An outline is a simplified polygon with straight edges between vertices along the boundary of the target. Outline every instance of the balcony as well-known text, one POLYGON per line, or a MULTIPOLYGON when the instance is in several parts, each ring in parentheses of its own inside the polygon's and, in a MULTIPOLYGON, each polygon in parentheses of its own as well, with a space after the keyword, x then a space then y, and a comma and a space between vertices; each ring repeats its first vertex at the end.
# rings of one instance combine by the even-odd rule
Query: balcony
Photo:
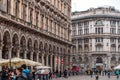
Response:
MULTIPOLYGON (((17 24, 21 26, 19 27, 26 28, 29 30, 31 30, 44 35, 51 38, 51 37, 55 39, 55 40, 62 41, 64 43, 70 44, 72 43, 68 40, 53 33, 49 32, 46 30, 40 27, 38 27, 35 25, 33 25, 33 24, 22 19, 16 17, 16 16, 9 14, 4 11, 0 10, 0 21, 4 21, 4 20, 8 22, 9 23, 17 24)), ((45 25, 42 26, 45 27, 45 25)))
POLYGON ((92 51, 91 54, 94 55, 105 55, 111 52, 107 51, 92 51))
POLYGON ((98 34, 94 33, 88 33, 90 34, 86 34, 76 35, 72 35, 72 38, 84 38, 87 37, 85 38, 91 37, 89 38, 94 37, 120 37, 120 34, 117 34, 105 33, 98 34))

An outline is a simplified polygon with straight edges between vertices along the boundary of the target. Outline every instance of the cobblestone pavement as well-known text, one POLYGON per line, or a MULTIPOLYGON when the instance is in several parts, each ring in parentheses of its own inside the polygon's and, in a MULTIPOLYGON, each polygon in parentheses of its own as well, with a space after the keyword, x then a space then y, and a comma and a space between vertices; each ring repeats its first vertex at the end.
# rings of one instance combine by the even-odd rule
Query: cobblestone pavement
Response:
MULTIPOLYGON (((73 76, 71 77, 66 78, 68 79, 64 78, 54 79, 52 80, 96 80, 94 75, 92 78, 89 76, 73 76)), ((116 79, 116 76, 112 76, 109 78, 106 76, 101 76, 100 75, 99 80, 120 80, 120 78, 118 79, 116 79)))

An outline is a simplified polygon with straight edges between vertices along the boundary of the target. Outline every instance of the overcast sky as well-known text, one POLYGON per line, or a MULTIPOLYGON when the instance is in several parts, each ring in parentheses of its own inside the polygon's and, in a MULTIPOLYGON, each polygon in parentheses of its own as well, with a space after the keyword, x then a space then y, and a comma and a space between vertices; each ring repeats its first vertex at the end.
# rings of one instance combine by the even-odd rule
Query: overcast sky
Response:
POLYGON ((94 8, 104 6, 114 6, 115 8, 120 10, 120 0, 72 0, 72 12, 77 11, 83 11, 88 9, 92 7, 94 8))

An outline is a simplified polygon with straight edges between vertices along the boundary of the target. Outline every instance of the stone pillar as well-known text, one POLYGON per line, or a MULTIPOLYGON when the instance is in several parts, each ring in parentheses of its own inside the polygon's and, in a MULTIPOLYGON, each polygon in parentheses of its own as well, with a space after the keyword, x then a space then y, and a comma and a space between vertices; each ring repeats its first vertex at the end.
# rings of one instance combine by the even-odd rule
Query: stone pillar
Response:
POLYGON ((108 60, 107 65, 107 69, 110 69, 111 67, 111 59, 110 55, 108 55, 108 59, 107 62, 108 60))
MULTIPOLYGON (((0 41, 0 59, 2 59, 2 51, 3 45, 2 41, 0 41)), ((0 65, 0 70, 2 70, 2 67, 0 65)))
POLYGON ((17 57, 20 57, 20 48, 21 47, 17 46, 17 57))
POLYGON ((37 59, 37 62, 39 62, 39 51, 37 51, 37 57, 36 55, 37 59))
POLYGON ((30 54, 31 58, 29 59, 33 60, 33 52, 32 50, 30 54))
POLYGON ((47 53, 46 58, 46 64, 48 67, 48 57, 49 57, 47 53))
POLYGON ((24 58, 27 59, 27 49, 25 49, 24 54, 24 58))
POLYGON ((58 69, 60 72, 60 64, 61 66, 60 61, 60 56, 58 56, 58 69))
POLYGON ((0 41, 0 59, 2 59, 2 53, 3 43, 4 42, 0 41))
POLYGON ((56 58, 57 59, 56 55, 55 54, 54 59, 54 67, 56 72, 57 66, 56 58))
POLYGON ((11 59, 12 58, 11 53, 12 55, 12 47, 13 46, 9 45, 8 52, 8 58, 11 59))
POLYGON ((42 59, 42 64, 45 65, 44 62, 44 55, 43 52, 41 56, 43 57, 41 57, 42 59))
POLYGON ((53 63, 52 64, 52 59, 53 55, 49 56, 52 57, 50 59, 50 63, 51 63, 50 67, 52 67, 53 63))

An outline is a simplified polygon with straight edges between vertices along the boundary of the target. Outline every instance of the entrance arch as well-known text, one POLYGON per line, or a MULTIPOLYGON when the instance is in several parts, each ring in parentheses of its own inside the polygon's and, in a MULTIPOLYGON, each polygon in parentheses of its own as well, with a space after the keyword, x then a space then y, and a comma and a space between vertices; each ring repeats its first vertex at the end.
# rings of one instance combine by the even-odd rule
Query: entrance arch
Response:
POLYGON ((19 42, 18 35, 16 34, 14 34, 12 40, 12 47, 13 45, 12 51, 12 55, 11 53, 12 58, 15 57, 17 57, 17 52, 19 44, 19 42))
POLYGON ((7 31, 6 31, 3 36, 3 42, 4 46, 3 44, 2 55, 3 60, 4 59, 7 59, 11 56, 7 56, 9 55, 9 48, 11 48, 11 42, 10 33, 7 31))
POLYGON ((96 63, 103 63, 103 59, 101 57, 97 57, 96 59, 96 63))
POLYGON ((22 36, 20 42, 20 58, 25 58, 24 54, 27 54, 25 53, 26 45, 26 40, 24 36, 22 36))
POLYGON ((27 55, 27 59, 30 59, 32 54, 31 55, 32 45, 32 41, 29 37, 27 45, 28 50, 27 55))

